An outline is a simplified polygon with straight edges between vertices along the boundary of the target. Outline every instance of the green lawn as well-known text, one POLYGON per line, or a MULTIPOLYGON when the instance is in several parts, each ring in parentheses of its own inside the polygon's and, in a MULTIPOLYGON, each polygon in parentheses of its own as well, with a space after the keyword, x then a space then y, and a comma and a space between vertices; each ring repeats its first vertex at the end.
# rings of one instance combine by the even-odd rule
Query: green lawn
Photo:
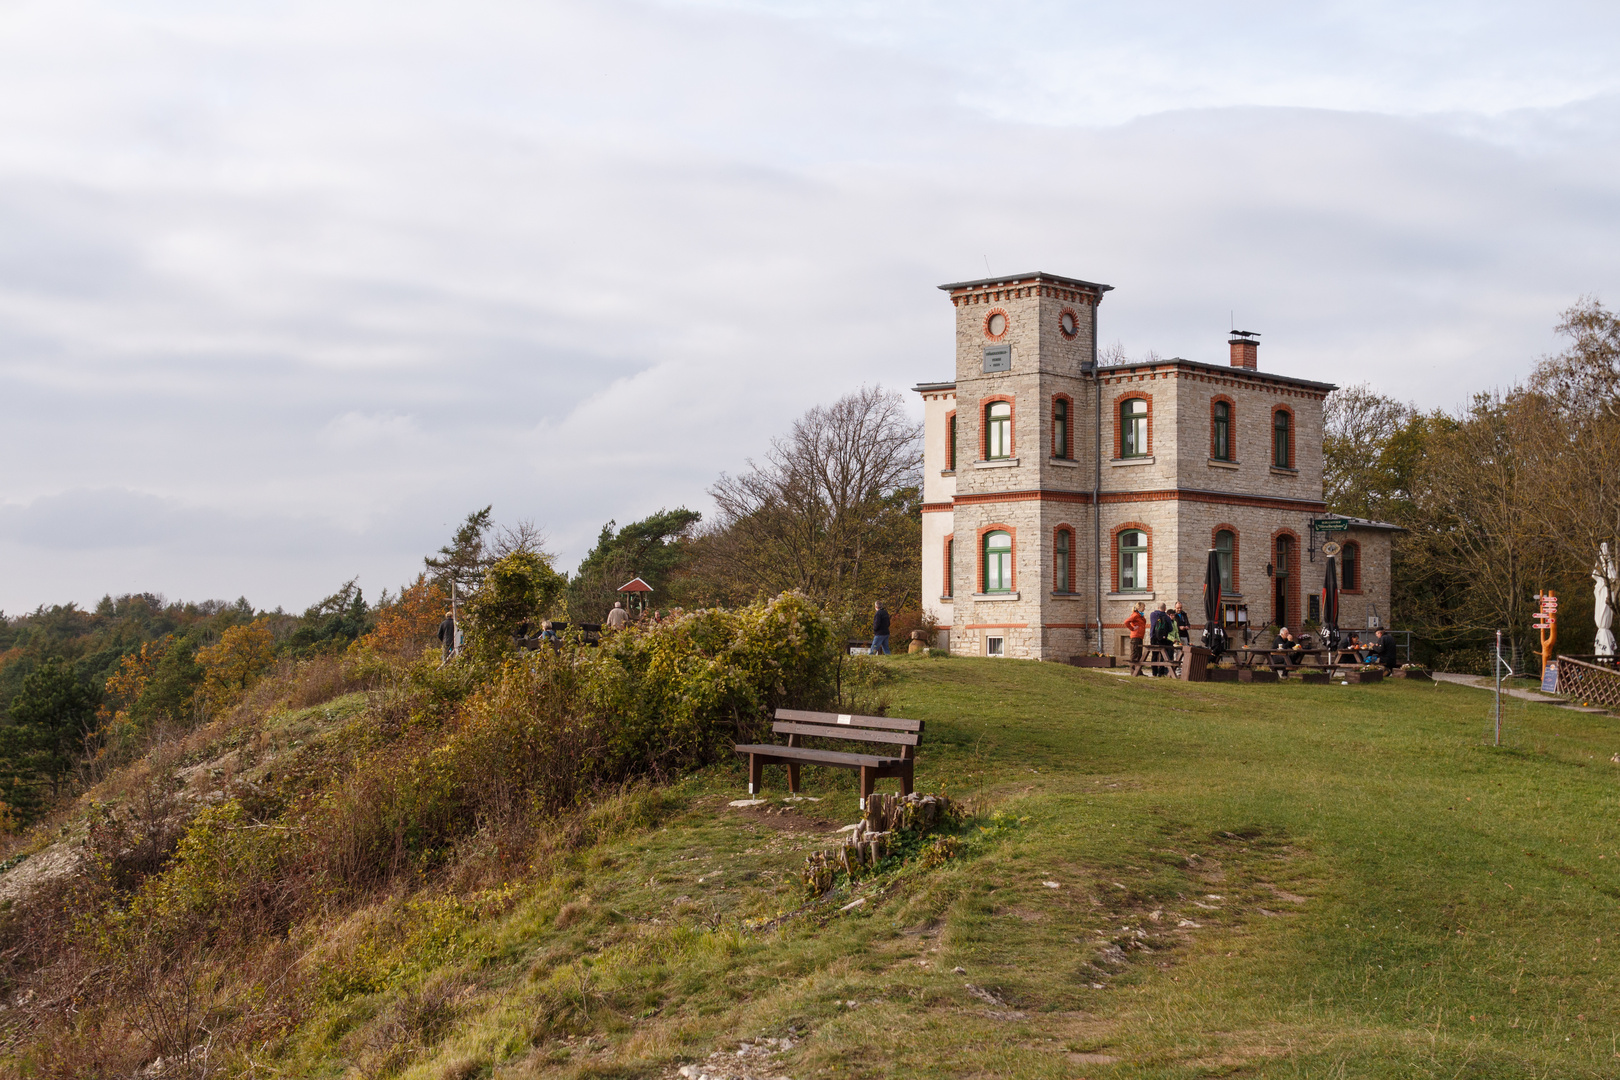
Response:
MULTIPOLYGON (((1508 749, 1490 747, 1490 697, 1478 690, 1426 683, 1343 686, 1180 684, 1028 662, 900 657, 883 662, 890 713, 927 720, 918 787, 969 799, 978 813, 965 857, 933 872, 909 868, 769 926, 801 903, 797 867, 857 813, 849 775, 806 770, 810 802, 737 810, 725 803, 744 794, 741 768, 718 769, 664 794, 627 798, 598 813, 599 842, 482 904, 371 913, 319 949, 337 980, 327 1002, 273 1054, 284 1074, 428 1076, 672 1076, 674 1068, 761 1037, 791 1038, 793 1047, 756 1075, 914 1077, 1609 1077, 1620 1075, 1620 1003, 1615 996, 1620 878, 1620 732, 1614 719, 1519 704, 1508 749)), ((786 795, 780 769, 767 772, 773 796, 786 795)))

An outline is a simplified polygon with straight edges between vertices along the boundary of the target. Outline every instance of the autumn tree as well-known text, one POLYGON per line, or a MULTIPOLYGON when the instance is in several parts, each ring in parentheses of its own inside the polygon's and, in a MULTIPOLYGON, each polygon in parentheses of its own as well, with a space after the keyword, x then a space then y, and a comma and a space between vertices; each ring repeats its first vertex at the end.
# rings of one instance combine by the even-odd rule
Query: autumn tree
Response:
POLYGON ((250 623, 225 629, 217 643, 197 650, 196 661, 204 673, 196 697, 207 714, 217 714, 232 705, 261 677, 275 665, 274 640, 269 618, 259 618, 250 623))
POLYGON ((449 603, 449 593, 423 573, 411 584, 401 589, 398 597, 390 600, 385 595, 375 614, 375 628, 362 639, 362 644, 383 652, 413 656, 432 639, 449 603))
POLYGON ((893 608, 917 602, 919 590, 922 426, 909 418, 900 395, 875 386, 849 394, 830 405, 813 407, 794 423, 788 434, 774 440, 763 461, 751 461, 741 475, 723 475, 710 491, 719 511, 717 521, 701 536, 692 584, 711 599, 733 604, 794 589, 820 602, 855 612, 881 597, 893 608))

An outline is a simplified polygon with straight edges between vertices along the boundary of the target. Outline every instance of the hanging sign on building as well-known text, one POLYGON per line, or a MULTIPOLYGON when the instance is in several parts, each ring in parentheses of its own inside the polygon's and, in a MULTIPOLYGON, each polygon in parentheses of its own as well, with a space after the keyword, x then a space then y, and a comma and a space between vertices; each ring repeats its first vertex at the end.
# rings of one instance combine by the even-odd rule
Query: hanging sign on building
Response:
POLYGON ((1315 532, 1346 532, 1349 527, 1349 520, 1344 518, 1330 517, 1331 518, 1312 519, 1310 528, 1315 532))

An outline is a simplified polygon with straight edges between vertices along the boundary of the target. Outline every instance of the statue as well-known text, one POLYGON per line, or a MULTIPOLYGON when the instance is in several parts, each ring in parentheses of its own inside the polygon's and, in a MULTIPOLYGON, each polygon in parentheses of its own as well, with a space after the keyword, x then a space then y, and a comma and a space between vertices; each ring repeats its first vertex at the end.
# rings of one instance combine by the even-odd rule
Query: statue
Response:
POLYGON ((1594 651, 1599 657, 1611 657, 1615 654, 1616 643, 1612 628, 1614 612, 1611 596, 1611 582, 1615 581, 1616 569, 1607 541, 1600 545, 1599 559, 1592 572, 1594 587, 1594 618, 1597 630, 1594 651))

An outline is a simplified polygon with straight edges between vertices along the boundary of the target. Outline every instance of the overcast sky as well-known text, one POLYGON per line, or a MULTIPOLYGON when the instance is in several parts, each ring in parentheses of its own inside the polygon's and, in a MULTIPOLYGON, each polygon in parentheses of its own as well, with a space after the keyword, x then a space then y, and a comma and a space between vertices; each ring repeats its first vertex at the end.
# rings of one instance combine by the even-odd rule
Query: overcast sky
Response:
POLYGON ((953 375, 952 311, 939 282, 1038 269, 1114 284, 1101 310, 1102 343, 1221 363, 1230 321, 1263 333, 1262 368, 1375 388, 1437 408, 1521 377, 1537 356, 1555 349, 1558 313, 1584 294, 1620 298, 1620 5, 1573 3, 789 3, 301 2, 14 0, 0 7, 0 417, 8 437, 0 490, 0 605, 7 613, 137 590, 301 609, 356 574, 369 595, 408 580, 466 512, 493 502, 497 520, 533 519, 571 570, 603 524, 682 504, 707 511, 706 486, 759 452, 805 408, 868 382, 902 389, 953 375))

